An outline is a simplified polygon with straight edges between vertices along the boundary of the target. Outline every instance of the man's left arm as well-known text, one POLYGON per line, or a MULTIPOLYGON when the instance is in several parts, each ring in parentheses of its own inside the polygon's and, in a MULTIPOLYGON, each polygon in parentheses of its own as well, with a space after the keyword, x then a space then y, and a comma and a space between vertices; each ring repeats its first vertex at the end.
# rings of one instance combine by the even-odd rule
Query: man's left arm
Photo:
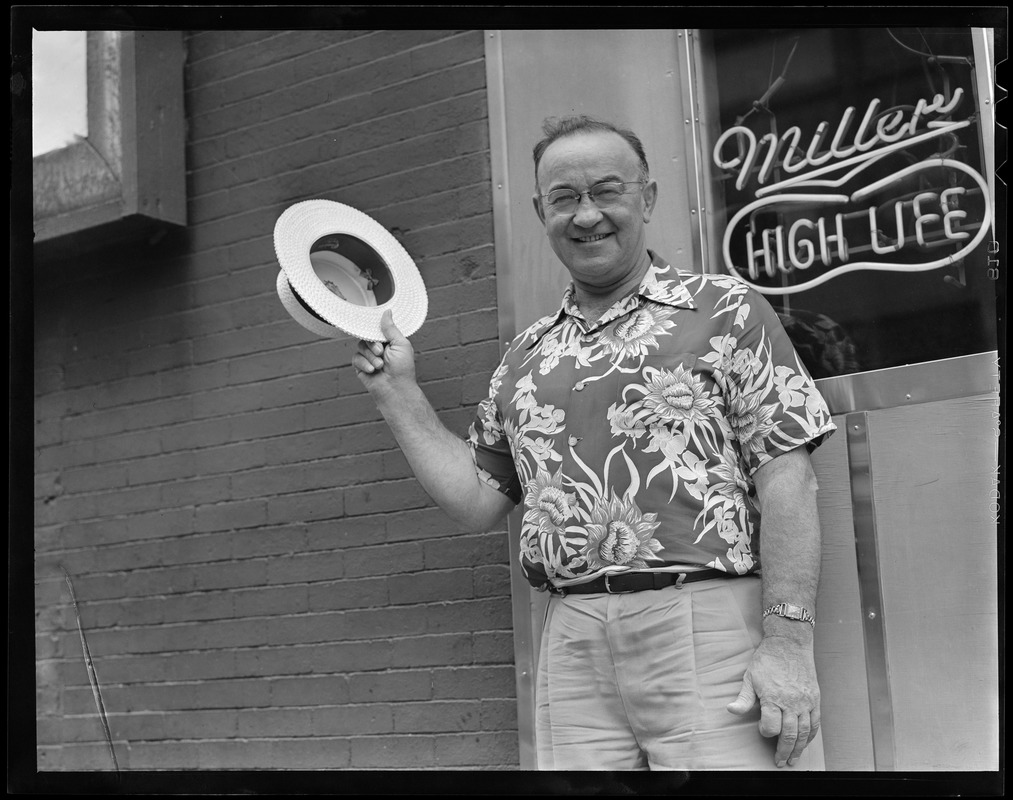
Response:
MULTIPOLYGON (((754 480, 761 511, 761 549, 763 609, 782 603, 805 607, 814 618, 821 556, 821 538, 816 500, 817 485, 806 446, 800 446, 769 461, 755 471, 754 480)), ((760 734, 769 737, 778 736, 775 758, 776 766, 793 765, 817 732, 820 724, 820 698, 813 651, 813 626, 807 622, 788 619, 771 614, 763 618, 763 637, 748 666, 739 696, 728 708, 732 713, 745 714, 759 700, 761 709, 760 734)))

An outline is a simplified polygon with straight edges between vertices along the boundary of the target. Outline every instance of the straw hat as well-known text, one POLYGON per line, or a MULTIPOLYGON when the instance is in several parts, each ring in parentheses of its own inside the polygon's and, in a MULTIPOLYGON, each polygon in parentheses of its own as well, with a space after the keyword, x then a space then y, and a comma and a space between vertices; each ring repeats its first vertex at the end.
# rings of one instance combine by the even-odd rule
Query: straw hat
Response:
POLYGON ((321 337, 338 338, 348 335, 367 341, 385 341, 379 322, 385 310, 391 310, 395 324, 406 337, 416 332, 424 322, 428 309, 426 289, 414 262, 397 240, 382 226, 364 213, 341 203, 325 200, 309 200, 292 205, 279 217, 274 230, 275 251, 281 268, 276 286, 280 300, 290 315, 306 329, 321 337))

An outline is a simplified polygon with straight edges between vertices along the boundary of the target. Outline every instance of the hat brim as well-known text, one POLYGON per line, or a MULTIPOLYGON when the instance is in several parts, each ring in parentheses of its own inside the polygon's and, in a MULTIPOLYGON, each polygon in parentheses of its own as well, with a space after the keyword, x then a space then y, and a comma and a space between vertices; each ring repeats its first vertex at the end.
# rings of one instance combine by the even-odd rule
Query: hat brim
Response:
POLYGON ((428 312, 428 299, 423 281, 414 262, 398 241, 381 225, 364 213, 344 204, 325 200, 309 200, 292 205, 279 217, 274 230, 275 251, 281 268, 276 288, 284 306, 297 322, 317 335, 333 338, 346 334, 367 341, 385 341, 379 321, 385 311, 390 310, 395 324, 404 336, 411 336, 422 326, 428 312))
POLYGON ((336 339, 348 337, 348 333, 328 323, 314 312, 296 293, 291 287, 284 271, 279 271, 276 286, 277 293, 284 307, 293 319, 300 324, 303 328, 320 337, 336 339))

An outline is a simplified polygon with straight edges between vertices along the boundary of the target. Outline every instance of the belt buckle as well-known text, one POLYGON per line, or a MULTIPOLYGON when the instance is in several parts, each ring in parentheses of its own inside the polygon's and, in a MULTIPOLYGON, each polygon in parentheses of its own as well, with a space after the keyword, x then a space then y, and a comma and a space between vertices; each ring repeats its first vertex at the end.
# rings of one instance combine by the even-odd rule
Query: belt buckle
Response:
POLYGON ((633 589, 621 590, 613 590, 610 583, 610 573, 605 573, 604 578, 605 588, 607 593, 612 594, 619 594, 632 593, 635 591, 633 589))

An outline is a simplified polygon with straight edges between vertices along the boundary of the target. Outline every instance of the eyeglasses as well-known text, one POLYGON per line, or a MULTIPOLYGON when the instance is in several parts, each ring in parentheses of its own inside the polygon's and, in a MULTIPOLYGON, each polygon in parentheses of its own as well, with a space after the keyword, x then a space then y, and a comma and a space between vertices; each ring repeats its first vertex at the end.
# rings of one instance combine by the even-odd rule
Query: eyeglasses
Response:
POLYGON ((603 182, 595 185, 585 192, 581 192, 568 188, 561 188, 539 196, 544 199, 547 207, 555 213, 564 214, 574 213, 579 207, 583 195, 588 195, 592 203, 601 208, 608 207, 618 202, 623 195, 627 193, 626 186, 632 185, 646 184, 646 180, 622 182, 603 182))

